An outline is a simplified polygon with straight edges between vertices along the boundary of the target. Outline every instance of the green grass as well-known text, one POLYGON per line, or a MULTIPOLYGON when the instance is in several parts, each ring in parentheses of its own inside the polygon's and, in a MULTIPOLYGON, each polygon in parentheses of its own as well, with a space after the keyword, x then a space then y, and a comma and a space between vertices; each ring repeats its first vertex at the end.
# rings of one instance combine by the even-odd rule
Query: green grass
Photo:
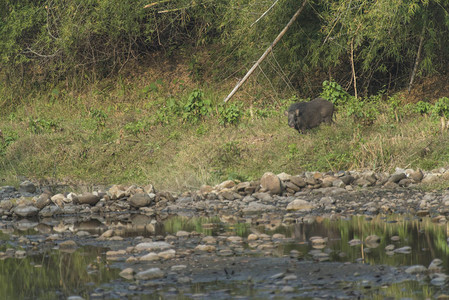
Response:
POLYGON ((419 114, 394 103, 378 102, 374 115, 371 109, 368 122, 347 114, 345 107, 340 107, 334 124, 320 126, 303 135, 288 127, 284 111, 295 98, 284 94, 286 100, 275 98, 259 85, 251 83, 244 87, 230 103, 240 103, 231 109, 222 109, 222 102, 231 85, 214 83, 213 88, 200 86, 188 77, 163 79, 162 73, 153 76, 135 75, 132 80, 104 81, 91 85, 82 92, 66 90, 32 91, 20 101, 1 110, 0 125, 4 138, 0 143, 0 180, 2 184, 17 184, 19 175, 44 183, 62 181, 77 184, 154 184, 157 188, 177 191, 198 188, 203 184, 216 184, 227 179, 249 180, 258 179, 266 172, 297 174, 304 171, 329 171, 370 169, 377 171, 394 171, 394 167, 432 169, 449 165, 449 137, 447 131, 441 132, 439 118, 419 114), (196 88, 202 88, 204 94, 192 96, 196 88))

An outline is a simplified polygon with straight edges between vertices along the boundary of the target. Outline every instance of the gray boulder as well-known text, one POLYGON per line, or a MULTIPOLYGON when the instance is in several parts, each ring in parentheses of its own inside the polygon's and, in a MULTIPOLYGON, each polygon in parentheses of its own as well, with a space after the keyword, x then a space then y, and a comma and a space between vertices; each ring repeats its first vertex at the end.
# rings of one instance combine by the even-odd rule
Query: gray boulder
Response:
POLYGON ((134 207, 137 208, 148 206, 149 206, 152 204, 153 200, 147 193, 138 193, 136 194, 135 194, 128 199, 129 204, 134 207))

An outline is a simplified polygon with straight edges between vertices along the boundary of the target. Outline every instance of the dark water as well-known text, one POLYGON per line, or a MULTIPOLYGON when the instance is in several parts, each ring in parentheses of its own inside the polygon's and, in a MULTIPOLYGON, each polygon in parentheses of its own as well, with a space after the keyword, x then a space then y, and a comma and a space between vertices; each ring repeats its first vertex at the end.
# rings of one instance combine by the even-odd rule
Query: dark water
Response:
MULTIPOLYGON (((316 218, 313 222, 288 226, 268 225, 252 225, 248 223, 224 223, 218 218, 190 218, 174 217, 160 223, 152 222, 144 218, 134 223, 131 218, 122 228, 121 234, 125 239, 135 236, 164 236, 182 230, 190 232, 194 231, 208 235, 237 235, 245 237, 254 232, 266 234, 272 236, 279 233, 287 237, 276 242, 272 255, 276 257, 289 256, 295 249, 299 260, 314 260, 313 254, 318 251, 328 253, 330 262, 355 262, 371 265, 383 265, 399 267, 417 265, 428 266, 433 259, 438 258, 443 260, 444 273, 449 274, 449 248, 447 242, 448 225, 433 222, 428 218, 409 218, 391 216, 369 219, 359 217, 337 220, 316 218), (380 237, 380 243, 372 245, 362 244, 351 246, 349 242, 354 239, 364 240, 368 235, 376 235, 380 237), (411 252, 407 254, 388 254, 385 248, 388 244, 397 248, 411 246, 411 252), (319 236, 327 239, 327 243, 321 246, 312 246, 309 239, 314 236, 319 236)), ((55 232, 55 226, 37 223, 23 227, 15 225, 3 226, 3 231, 0 235, 0 250, 5 254, 0 261, 0 294, 2 299, 65 299, 73 294, 88 299, 94 299, 97 293, 101 298, 110 298, 103 291, 116 290, 113 298, 131 298, 134 282, 121 279, 118 274, 120 270, 118 265, 106 261, 105 253, 110 249, 103 244, 87 243, 73 250, 64 252, 54 248, 54 244, 46 241, 49 235, 55 232), (27 250, 28 255, 24 258, 9 257, 6 253, 13 251, 27 250), (26 238, 29 242, 25 244, 21 242, 21 238, 26 238)), ((373 298, 394 297, 425 298, 442 292, 442 287, 432 285, 428 282, 409 281, 393 284, 372 292, 363 293, 373 298)), ((217 298, 237 295, 251 298, 258 295, 258 291, 250 286, 220 282, 199 282, 195 281, 184 290, 186 297, 204 293, 210 296, 219 290, 217 298)), ((106 230, 112 223, 106 225, 95 219, 75 223, 73 231, 83 230, 98 234, 106 230)), ((365 290, 362 277, 355 283, 348 288, 365 290)), ((160 294, 149 294, 138 297, 151 299, 160 297, 160 294)), ((163 288, 163 298, 169 297, 172 290, 163 288)), ((178 291, 173 297, 177 298, 181 297, 178 291)))

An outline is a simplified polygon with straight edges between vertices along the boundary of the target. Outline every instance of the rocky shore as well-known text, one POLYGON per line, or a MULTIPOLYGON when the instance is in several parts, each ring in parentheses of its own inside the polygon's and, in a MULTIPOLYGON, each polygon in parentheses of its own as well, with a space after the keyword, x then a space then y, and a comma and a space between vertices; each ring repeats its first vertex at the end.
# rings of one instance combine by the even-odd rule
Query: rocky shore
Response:
POLYGON ((237 182, 229 180, 215 186, 203 185, 199 190, 176 194, 165 191, 156 191, 151 184, 145 187, 116 185, 88 193, 52 193, 50 187, 38 187, 29 181, 22 182, 18 190, 11 186, 0 187, 0 215, 4 218, 53 217, 58 215, 95 214, 114 212, 137 212, 149 215, 160 215, 177 213, 203 215, 213 215, 231 213, 236 216, 256 213, 283 212, 285 223, 298 222, 297 217, 308 215, 339 214, 374 214, 384 213, 428 215, 445 215, 449 210, 449 191, 425 192, 413 188, 422 183, 431 183, 435 180, 449 178, 449 170, 442 169, 431 172, 398 169, 394 174, 367 172, 349 172, 329 173, 309 172, 299 175, 265 173, 259 181, 237 182))
MULTIPOLYGON (((409 280, 426 281, 437 287, 444 286, 448 278, 444 273, 441 260, 435 258, 430 265, 420 265, 396 267, 367 265, 360 261, 337 263, 331 258, 343 254, 330 251, 328 236, 313 236, 301 242, 310 246, 310 251, 305 253, 295 250, 285 252, 286 246, 299 243, 293 237, 278 233, 269 235, 256 230, 244 237, 226 232, 209 235, 195 231, 177 230, 171 234, 161 233, 157 227, 172 216, 218 218, 222 224, 245 224, 263 226, 271 230, 281 226, 292 226, 296 224, 310 224, 324 218, 335 220, 361 215, 371 217, 390 214, 422 217, 427 216, 436 224, 446 223, 449 210, 449 191, 425 191, 415 188, 418 184, 449 177, 449 172, 444 169, 428 172, 398 169, 394 174, 368 172, 308 173, 297 175, 265 173, 260 180, 248 182, 225 181, 215 186, 202 186, 199 190, 175 194, 165 191, 158 191, 151 185, 141 187, 117 185, 87 193, 52 193, 50 187, 39 187, 28 181, 22 182, 18 189, 6 185, 0 188, 0 229, 6 234, 13 229, 34 229, 38 234, 26 237, 13 234, 8 244, 15 247, 0 253, 0 259, 26 257, 54 249, 70 252, 84 246, 108 248, 103 257, 108 263, 121 270, 119 279, 110 289, 98 288, 91 291, 87 298, 116 298, 151 294, 157 291, 157 295, 166 298, 210 298, 227 299, 232 296, 253 296, 260 298, 284 297, 355 298, 370 295, 371 291, 409 280), (131 227, 139 233, 130 236, 125 233, 131 227), (198 283, 205 287, 198 293, 198 283)), ((382 250, 390 255, 406 255, 414 250, 393 236, 391 243, 382 250)), ((367 236, 360 240, 350 240, 350 246, 374 249, 379 246, 379 236, 367 236)), ((68 299, 84 299, 79 295, 71 295, 68 299)), ((441 297, 449 292, 442 289, 438 293, 441 297)), ((215 224, 206 224, 204 228, 214 228, 215 224)))

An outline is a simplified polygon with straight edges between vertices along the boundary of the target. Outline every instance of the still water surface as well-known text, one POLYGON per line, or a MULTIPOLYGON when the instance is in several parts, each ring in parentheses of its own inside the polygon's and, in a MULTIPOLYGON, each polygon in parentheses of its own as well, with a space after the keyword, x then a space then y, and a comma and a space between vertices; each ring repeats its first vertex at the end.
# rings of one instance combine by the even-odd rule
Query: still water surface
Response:
MULTIPOLYGON (((380 217, 373 218, 358 217, 336 220, 316 218, 314 222, 282 226, 252 225, 248 223, 222 223, 219 218, 187 218, 175 217, 167 220, 156 226, 156 232, 145 231, 145 226, 128 226, 123 232, 123 236, 128 239, 135 235, 144 236, 175 234, 179 230, 200 232, 206 235, 238 235, 245 237, 254 232, 263 233, 269 235, 282 234, 287 238, 275 243, 273 255, 279 257, 291 255, 293 249, 298 252, 298 260, 314 260, 313 253, 318 250, 329 254, 328 259, 332 262, 355 262, 373 265, 403 266, 422 265, 427 267, 434 258, 443 259, 443 271, 448 274, 449 267, 449 248, 447 243, 448 227, 446 223, 433 222, 429 218, 380 217), (349 244, 355 239, 363 240, 370 235, 380 236, 380 242, 372 244, 349 244), (411 252, 406 254, 394 254, 385 250, 388 245, 396 249, 406 246, 411 246, 411 252), (312 245, 309 238, 317 236, 327 239, 327 243, 323 245, 312 245)), ((69 296, 77 295, 90 300, 97 291, 123 289, 115 294, 129 299, 131 294, 125 287, 135 285, 119 277, 120 266, 106 261, 105 252, 110 249, 101 244, 83 245, 73 250, 63 251, 51 247, 45 248, 45 240, 53 231, 43 234, 35 229, 19 230, 14 227, 0 233, 0 251, 6 253, 32 247, 36 250, 22 258, 4 256, 0 263, 0 293, 3 299, 65 299, 69 296), (20 240, 24 238, 29 241, 26 247, 20 240)), ((392 285, 384 290, 382 296, 423 298, 444 292, 444 287, 434 286, 428 282, 409 281, 392 285)), ((221 282, 196 282, 194 279, 185 296, 225 289, 233 295, 252 297, 257 296, 257 292, 237 284, 229 284, 221 282)), ((98 226, 100 232, 106 230, 109 226, 98 226)), ((141 298, 151 298, 157 295, 140 295, 141 298)), ((363 289, 363 278, 360 278, 360 289, 363 289)), ((370 297, 381 297, 374 292, 370 297)))

